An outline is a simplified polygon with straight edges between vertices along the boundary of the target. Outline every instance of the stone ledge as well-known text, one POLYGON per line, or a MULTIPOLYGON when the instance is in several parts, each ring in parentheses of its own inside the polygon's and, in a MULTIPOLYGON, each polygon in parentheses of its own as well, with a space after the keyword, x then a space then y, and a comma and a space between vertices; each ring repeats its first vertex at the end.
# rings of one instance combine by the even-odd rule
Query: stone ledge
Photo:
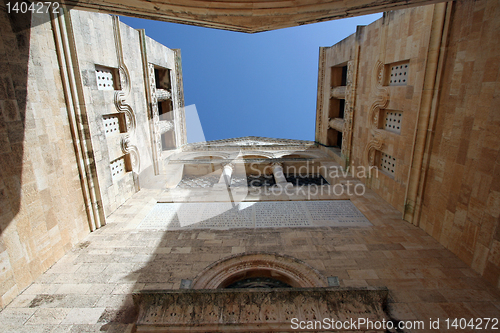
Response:
MULTIPOLYGON (((132 294, 138 313, 137 332, 262 332, 277 331, 282 332, 291 331, 291 318, 307 321, 322 320, 326 318, 337 321, 364 318, 374 321, 389 320, 389 317, 385 311, 387 302, 388 290, 384 288, 297 288, 249 289, 158 290, 144 291, 132 294)), ((358 327, 356 331, 363 331, 367 328, 358 327)))

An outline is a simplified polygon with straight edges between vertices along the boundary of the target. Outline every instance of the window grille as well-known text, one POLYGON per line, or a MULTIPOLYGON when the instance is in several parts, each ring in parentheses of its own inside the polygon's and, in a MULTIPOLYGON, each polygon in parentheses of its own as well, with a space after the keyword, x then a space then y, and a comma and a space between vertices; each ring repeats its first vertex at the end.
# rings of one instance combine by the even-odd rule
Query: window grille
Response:
POLYGON ((383 129, 384 129, 391 132, 399 134, 401 133, 401 129, 403 113, 401 111, 387 110, 389 111, 384 111, 383 120, 383 129))
POLYGON ((103 118, 105 135, 108 136, 120 133, 120 120, 118 115, 107 115, 103 116, 103 118))
POLYGON ((96 70, 95 70, 97 82, 97 86, 98 90, 115 90, 115 85, 114 70, 110 68, 105 67, 96 65, 96 70))
POLYGON ((127 170, 126 169, 125 161, 125 157, 123 156, 111 162, 110 165, 113 180, 118 178, 126 174, 127 170))
POLYGON ((394 176, 396 167, 396 158, 395 158, 390 155, 384 153, 380 153, 380 161, 379 165, 381 170, 384 171, 392 176, 394 176))
POLYGON ((406 63, 392 64, 388 66, 390 66, 390 70, 389 85, 392 86, 396 86, 407 85, 409 69, 409 62, 404 62, 406 63))

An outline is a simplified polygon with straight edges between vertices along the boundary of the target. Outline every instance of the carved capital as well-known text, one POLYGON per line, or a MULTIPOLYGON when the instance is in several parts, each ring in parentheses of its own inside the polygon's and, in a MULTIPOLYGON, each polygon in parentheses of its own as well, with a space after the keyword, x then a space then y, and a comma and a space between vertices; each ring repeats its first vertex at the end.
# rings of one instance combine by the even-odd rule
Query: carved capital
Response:
POLYGON ((158 121, 158 126, 157 130, 159 134, 160 135, 168 132, 174 129, 174 125, 173 121, 158 121))
POLYGON ((155 95, 158 102, 160 102, 173 99, 172 98, 172 95, 170 91, 163 89, 156 89, 156 91, 155 95))

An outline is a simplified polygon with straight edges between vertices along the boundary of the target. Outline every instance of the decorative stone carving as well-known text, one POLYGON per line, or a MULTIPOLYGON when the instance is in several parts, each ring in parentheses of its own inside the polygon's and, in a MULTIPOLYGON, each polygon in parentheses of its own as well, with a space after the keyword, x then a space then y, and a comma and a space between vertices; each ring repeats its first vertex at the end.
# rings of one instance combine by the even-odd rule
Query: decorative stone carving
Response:
POLYGON ((158 107, 157 93, 155 76, 155 72, 154 65, 149 63, 148 68, 149 87, 151 104, 151 113, 150 118, 153 123, 152 129, 153 143, 152 151, 153 149, 153 159, 156 166, 158 166, 158 162, 161 157, 162 148, 161 135, 161 128, 158 107))
MULTIPOLYGON (((330 287, 323 288, 289 288, 265 290, 259 289, 180 290, 156 291, 143 291, 132 294, 138 317, 136 328, 137 332, 272 332, 296 332, 291 326, 292 318, 308 321, 321 321, 325 319, 337 322, 344 321, 348 318, 356 323, 361 317, 373 323, 392 320, 386 312, 388 292, 386 288, 372 288, 361 289, 330 287)), ((382 328, 376 330, 364 324, 357 325, 356 332, 386 332, 382 328)))
POLYGON ((234 170, 234 163, 230 162, 225 162, 221 164, 224 169, 227 168, 233 170, 234 170))
POLYGON ((131 143, 131 139, 135 139, 135 132, 137 125, 135 113, 132 107, 127 101, 130 96, 131 91, 130 84, 130 75, 127 67, 124 61, 122 43, 121 44, 120 24, 118 16, 113 16, 113 27, 115 46, 118 55, 119 71, 121 90, 116 91, 114 95, 114 103, 117 110, 125 115, 127 134, 122 137, 121 144, 122 152, 125 154, 130 154, 130 157, 133 171, 140 173, 140 155, 137 147, 131 143))
POLYGON ((316 140, 320 141, 324 134, 325 129, 323 129, 323 123, 322 121, 324 116, 328 118, 328 114, 324 115, 324 109, 323 111, 324 104, 323 100, 324 96, 324 84, 325 79, 324 79, 326 63, 326 53, 325 48, 320 48, 319 61, 319 65, 320 71, 318 77, 318 91, 317 104, 316 135, 316 140))
POLYGON ((132 167, 133 170, 138 172, 140 169, 140 156, 138 150, 138 148, 130 143, 130 136, 128 135, 123 135, 121 139, 121 144, 122 152, 125 154, 129 154, 132 167))
POLYGON ((384 144, 384 137, 378 129, 379 125, 379 120, 380 110, 387 107, 390 98, 389 91, 386 87, 383 86, 384 72, 384 63, 377 60, 372 71, 372 94, 374 101, 371 106, 369 113, 369 119, 371 128, 372 136, 371 140, 367 144, 364 151, 365 161, 368 167, 375 165, 375 154, 376 150, 381 150, 384 144))
POLYGON ((370 124, 373 129, 378 129, 379 123, 379 117, 380 109, 386 108, 389 102, 390 97, 389 94, 389 90, 385 87, 383 85, 384 65, 381 61, 377 61, 374 66, 372 72, 372 89, 374 101, 370 107, 369 116, 370 124))
POLYGON ((351 147, 352 129, 355 97, 356 83, 357 67, 357 63, 359 59, 357 58, 348 62, 347 75, 346 82, 345 97, 344 116, 342 126, 342 146, 341 153, 344 157, 346 161, 346 166, 349 164, 351 147))
POLYGON ((176 90, 171 93, 175 93, 174 104, 174 116, 176 121, 178 125, 178 130, 177 137, 176 141, 178 146, 186 144, 187 138, 186 132, 185 121, 184 103, 183 82, 182 72, 181 53, 180 49, 175 49, 175 78, 176 76, 175 85, 176 90))
POLYGON ((364 151, 365 159, 365 163, 369 166, 374 166, 375 164, 375 154, 376 150, 381 150, 384 144, 384 138, 377 132, 369 142, 365 148, 365 153, 364 151))
MULTIPOLYGON (((202 151, 219 150, 221 146, 226 150, 251 150, 258 146, 265 146, 265 150, 279 150, 281 151, 286 150, 295 151, 299 146, 301 150, 316 146, 315 142, 311 141, 286 139, 273 139, 261 137, 249 136, 246 137, 208 141, 189 144, 183 147, 183 151, 202 151)), ((258 153, 258 155, 262 155, 262 153, 258 153)))
POLYGON ((222 163, 222 173, 219 180, 219 184, 221 184, 225 186, 223 187, 230 186, 231 182, 231 178, 234 168, 234 164, 230 162, 224 162, 226 163, 222 163))
POLYGON ((127 102, 126 100, 130 92, 129 76, 128 69, 122 64, 119 68, 121 86, 122 90, 115 91, 114 98, 114 103, 117 110, 125 115, 126 128, 128 132, 134 132, 136 128, 136 119, 135 114, 131 106, 127 102))

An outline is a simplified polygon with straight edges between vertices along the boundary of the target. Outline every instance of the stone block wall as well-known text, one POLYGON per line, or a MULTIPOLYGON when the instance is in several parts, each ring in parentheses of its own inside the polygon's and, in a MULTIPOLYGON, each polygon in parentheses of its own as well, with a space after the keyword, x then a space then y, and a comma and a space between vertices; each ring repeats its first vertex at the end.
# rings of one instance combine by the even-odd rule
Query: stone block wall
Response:
POLYGON ((499 225, 500 205, 500 115, 498 107, 500 92, 500 47, 498 43, 500 36, 500 4, 496 1, 485 1, 456 1, 450 25, 450 30, 437 114, 430 149, 430 157, 425 181, 420 226, 495 286, 500 287, 500 229, 499 225))
POLYGON ((73 34, 78 70, 81 76, 77 83, 81 85, 82 96, 90 135, 104 213, 107 216, 128 199, 136 190, 138 180, 134 178, 134 172, 137 173, 151 165, 150 140, 145 88, 138 31, 119 22, 119 33, 115 31, 113 19, 110 15, 79 11, 71 11, 71 27, 73 34), (126 165, 126 173, 119 177, 112 177, 111 163, 122 156, 126 156, 126 162, 132 164, 131 156, 125 154, 121 147, 121 141, 129 134, 131 144, 137 147, 140 152, 137 163, 138 167, 126 165), (96 65, 114 69, 115 86, 119 80, 122 86, 109 90, 99 90, 96 75, 96 65), (125 116, 118 109, 115 96, 118 90, 125 90, 125 84, 130 85, 130 94, 123 93, 122 108, 129 108, 135 119, 135 130, 132 134, 132 128, 125 128, 133 122, 125 116), (120 116, 120 132, 107 137, 103 116, 120 116), (124 64, 127 69, 127 73, 119 70, 124 64), (121 42, 122 56, 120 55, 119 44, 121 42))
POLYGON ((87 235, 89 229, 68 119, 53 34, 48 16, 39 14, 33 17, 17 14, 9 16, 4 9, 0 8, 0 231, 0 308, 4 307, 16 296, 87 235))
MULTIPOLYGON (((27 15, 8 15, 5 8, 0 7, 0 56, 0 214, 0 308, 2 308, 93 230, 105 224, 105 217, 113 212, 139 189, 141 179, 146 179, 153 173, 152 166, 150 126, 140 32, 107 15, 73 10, 68 14, 54 20, 47 14, 27 15), (112 71, 116 84, 108 90, 99 90, 95 66, 103 66, 112 71), (119 117, 121 121, 117 135, 106 135, 105 116, 119 117), (126 156, 124 168, 129 171, 118 177, 113 177, 111 163, 122 156, 126 156), (133 131, 126 126, 133 123, 133 131)), ((150 40, 151 50, 161 52, 153 56, 165 58, 168 49, 172 65, 181 55, 150 40)))
POLYGON ((399 211, 404 212, 404 202, 412 156, 412 149, 415 138, 415 129, 420 108, 431 24, 434 10, 434 5, 386 13, 383 18, 365 27, 360 35, 359 41, 360 49, 353 132, 352 165, 367 165, 368 149, 378 138, 383 144, 371 151, 375 156, 374 164, 382 171, 376 154, 387 154, 396 159, 395 173, 380 172, 370 180, 372 189, 399 211), (394 86, 387 85, 391 64, 409 60, 408 81, 406 85, 394 86), (402 113, 400 135, 383 129, 382 124, 385 111, 402 113), (382 75, 379 81, 378 74, 382 75))

